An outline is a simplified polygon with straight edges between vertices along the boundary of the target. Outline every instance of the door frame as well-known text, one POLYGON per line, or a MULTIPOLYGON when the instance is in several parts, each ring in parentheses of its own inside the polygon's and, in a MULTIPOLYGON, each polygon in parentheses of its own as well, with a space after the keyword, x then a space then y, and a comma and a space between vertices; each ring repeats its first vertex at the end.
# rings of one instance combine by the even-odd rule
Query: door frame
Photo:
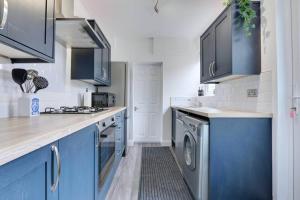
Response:
MULTIPOLYGON (((299 0, 291 0, 291 15, 292 23, 291 21, 292 31, 292 57, 293 71, 292 69, 293 75, 292 79, 293 91, 293 96, 292 101, 293 105, 296 109, 297 115, 297 121, 299 121, 300 115, 300 84, 296 84, 296 82, 300 80, 300 75, 298 75, 300 71, 300 62, 299 58, 300 48, 300 38, 299 33, 300 27, 299 22, 300 24, 300 13, 299 15, 300 10, 297 10, 300 6, 299 0)), ((295 135, 300 133, 295 129, 299 127, 299 125, 296 125, 296 119, 294 119, 293 122, 293 144, 292 142, 293 150, 293 160, 292 158, 293 166, 293 199, 296 200, 295 193, 295 192, 299 186, 300 185, 296 185, 295 174, 296 176, 295 170, 300 170, 300 169, 295 169, 295 159, 297 155, 296 154, 296 145, 297 145, 295 141, 296 136, 295 135)))
POLYGON ((134 97, 135 91, 134 86, 135 74, 134 72, 135 68, 139 66, 140 65, 156 65, 160 67, 160 90, 160 122, 161 122, 159 126, 160 134, 159 132, 160 138, 160 140, 158 141, 146 141, 144 142, 157 143, 163 144, 163 63, 161 62, 138 62, 132 64, 132 71, 130 80, 131 84, 130 85, 131 89, 130 100, 130 110, 132 118, 132 130, 131 128, 132 134, 132 141, 130 142, 133 146, 136 143, 143 143, 143 141, 136 141, 134 131, 135 125, 134 114, 135 116, 134 107, 134 97))
POLYGON ((290 116, 291 109, 293 106, 293 94, 294 90, 293 83, 294 62, 293 49, 295 48, 292 35, 295 35, 295 24, 292 19, 295 18, 293 4, 299 0, 288 0, 284 1, 280 0, 276 0, 276 33, 277 65, 273 71, 273 99, 274 105, 273 128, 273 195, 275 200, 282 200, 280 199, 290 200, 294 200, 294 131, 293 129, 294 125, 293 120, 290 116))

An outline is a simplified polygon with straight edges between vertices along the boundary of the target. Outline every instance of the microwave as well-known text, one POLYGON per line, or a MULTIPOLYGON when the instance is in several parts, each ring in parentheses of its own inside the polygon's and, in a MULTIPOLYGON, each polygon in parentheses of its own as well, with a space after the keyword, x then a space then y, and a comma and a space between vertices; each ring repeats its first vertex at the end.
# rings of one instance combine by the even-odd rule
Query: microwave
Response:
POLYGON ((111 93, 103 92, 95 92, 97 93, 92 93, 92 107, 101 107, 99 108, 113 107, 115 106, 116 100, 115 94, 111 93))

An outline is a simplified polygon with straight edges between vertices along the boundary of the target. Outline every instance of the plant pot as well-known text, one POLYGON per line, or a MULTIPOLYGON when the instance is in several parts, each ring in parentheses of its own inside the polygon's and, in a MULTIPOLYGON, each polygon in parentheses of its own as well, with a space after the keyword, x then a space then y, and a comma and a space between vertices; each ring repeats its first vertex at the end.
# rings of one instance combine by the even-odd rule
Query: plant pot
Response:
POLYGON ((23 94, 18 100, 18 104, 19 116, 29 117, 38 116, 40 115, 40 100, 38 96, 34 94, 23 94))

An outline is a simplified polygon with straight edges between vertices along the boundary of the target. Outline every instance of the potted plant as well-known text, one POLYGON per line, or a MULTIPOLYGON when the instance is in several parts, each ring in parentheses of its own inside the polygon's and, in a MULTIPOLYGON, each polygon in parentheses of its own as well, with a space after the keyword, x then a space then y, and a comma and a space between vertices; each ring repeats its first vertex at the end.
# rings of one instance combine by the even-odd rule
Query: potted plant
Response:
POLYGON ((251 0, 224 0, 224 5, 229 6, 233 3, 235 2, 238 7, 243 25, 243 27, 244 31, 247 36, 251 36, 252 34, 251 30, 256 28, 254 23, 253 22, 253 18, 254 20, 257 16, 255 11, 251 6, 251 0))

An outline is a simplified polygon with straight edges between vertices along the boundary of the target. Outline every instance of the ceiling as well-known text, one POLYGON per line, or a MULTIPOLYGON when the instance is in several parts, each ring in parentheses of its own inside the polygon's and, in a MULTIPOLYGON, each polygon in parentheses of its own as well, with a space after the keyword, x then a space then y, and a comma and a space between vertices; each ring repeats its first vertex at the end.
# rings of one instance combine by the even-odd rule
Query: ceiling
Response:
POLYGON ((194 38, 199 37, 222 10, 224 7, 222 3, 223 0, 159 0, 159 14, 155 13, 154 6, 157 0, 84 0, 84 5, 88 11, 93 13, 98 22, 105 32, 108 32, 114 36, 119 37, 123 36, 130 37, 179 37, 194 38))

